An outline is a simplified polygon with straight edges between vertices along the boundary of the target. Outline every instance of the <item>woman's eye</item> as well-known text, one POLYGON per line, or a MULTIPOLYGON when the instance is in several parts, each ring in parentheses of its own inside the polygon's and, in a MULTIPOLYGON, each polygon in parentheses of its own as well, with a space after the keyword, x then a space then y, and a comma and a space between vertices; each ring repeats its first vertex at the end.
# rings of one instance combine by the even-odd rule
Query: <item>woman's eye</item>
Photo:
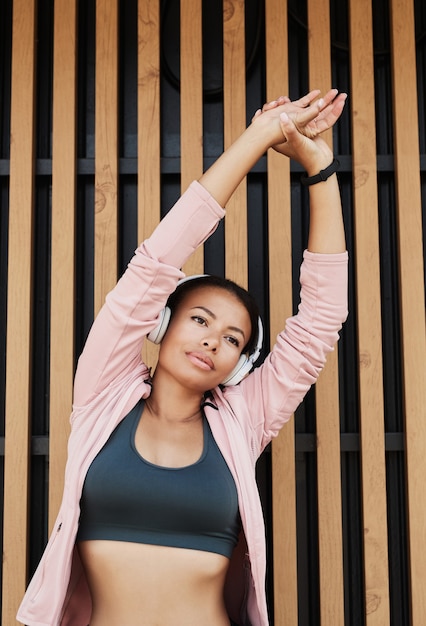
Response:
POLYGON ((239 347, 240 343, 238 339, 232 336, 227 336, 226 338, 228 342, 229 342, 237 347, 239 347))
POLYGON ((205 325, 206 323, 205 319, 199 316, 192 316, 192 320, 196 322, 201 325, 205 325))

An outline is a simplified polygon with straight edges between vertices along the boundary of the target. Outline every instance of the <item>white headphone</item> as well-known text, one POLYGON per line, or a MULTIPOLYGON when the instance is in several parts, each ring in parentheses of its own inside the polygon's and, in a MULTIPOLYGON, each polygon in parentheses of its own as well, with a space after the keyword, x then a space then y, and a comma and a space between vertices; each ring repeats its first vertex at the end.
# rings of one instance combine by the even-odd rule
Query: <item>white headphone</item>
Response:
MULTIPOLYGON (((237 385, 249 374, 260 354, 263 342, 263 325, 260 317, 258 317, 258 328, 256 340, 256 345, 254 351, 250 354, 242 354, 239 359, 235 367, 221 384, 225 386, 237 385)), ((155 344, 160 344, 167 330, 171 316, 171 311, 169 307, 165 306, 160 313, 158 319, 158 324, 146 337, 155 344)), ((177 288, 186 281, 209 276, 205 274, 184 277, 177 284, 177 288)))

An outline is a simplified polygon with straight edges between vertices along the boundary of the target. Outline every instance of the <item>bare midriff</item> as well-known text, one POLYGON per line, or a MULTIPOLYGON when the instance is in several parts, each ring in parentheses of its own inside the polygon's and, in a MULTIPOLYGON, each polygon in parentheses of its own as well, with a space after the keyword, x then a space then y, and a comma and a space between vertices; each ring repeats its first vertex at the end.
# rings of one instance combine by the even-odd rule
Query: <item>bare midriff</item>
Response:
POLYGON ((229 559, 221 555, 202 551, 161 546, 115 541, 96 540, 79 542, 79 551, 91 591, 93 608, 90 626, 199 626, 205 624, 211 626, 229 626, 230 622, 224 605, 223 590, 229 559))

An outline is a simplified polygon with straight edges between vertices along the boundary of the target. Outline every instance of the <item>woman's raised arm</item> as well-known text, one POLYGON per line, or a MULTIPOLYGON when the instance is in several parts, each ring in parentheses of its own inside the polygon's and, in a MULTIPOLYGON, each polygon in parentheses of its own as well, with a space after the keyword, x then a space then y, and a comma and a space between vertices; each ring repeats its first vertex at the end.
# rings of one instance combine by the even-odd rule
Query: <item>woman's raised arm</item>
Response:
MULTIPOLYGON (((268 148, 272 147, 286 155, 286 150, 284 146, 287 142, 283 135, 283 128, 280 118, 280 113, 287 112, 294 123, 294 127, 301 136, 315 137, 333 125, 340 115, 344 102, 344 94, 337 95, 337 90, 330 90, 322 99, 316 99, 320 92, 316 90, 308 94, 299 100, 293 102, 286 98, 281 98, 274 102, 264 106, 263 113, 256 112, 250 125, 240 136, 218 159, 202 176, 199 181, 216 200, 221 206, 225 206, 235 189, 268 148)), ((301 144, 299 150, 304 150, 301 144)))
POLYGON ((310 204, 310 222, 308 244, 308 251, 318 253, 337 253, 346 251, 346 246, 340 193, 337 178, 335 171, 324 180, 317 182, 310 180, 324 170, 334 162, 333 153, 327 144, 319 136, 312 139, 300 133, 294 121, 283 111, 280 115, 281 127, 283 134, 286 139, 285 147, 286 155, 299 162, 306 171, 305 183, 309 184, 310 204))

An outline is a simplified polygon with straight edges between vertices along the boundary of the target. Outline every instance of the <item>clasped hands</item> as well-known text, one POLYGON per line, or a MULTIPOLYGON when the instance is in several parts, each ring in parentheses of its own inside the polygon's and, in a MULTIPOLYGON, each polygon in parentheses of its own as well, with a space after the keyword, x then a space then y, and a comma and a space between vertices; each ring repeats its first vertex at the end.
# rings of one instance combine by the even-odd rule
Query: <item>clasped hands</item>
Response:
POLYGON ((332 128, 341 115, 347 98, 347 93, 339 93, 337 89, 331 89, 320 99, 320 90, 314 90, 297 100, 292 101, 286 96, 281 96, 275 100, 264 104, 262 108, 257 110, 252 119, 253 124, 262 117, 266 123, 265 117, 277 124, 275 120, 279 120, 279 127, 274 134, 275 138, 269 146, 278 152, 297 161, 309 171, 329 163, 332 156, 332 151, 324 140, 319 137, 324 131, 332 128))

